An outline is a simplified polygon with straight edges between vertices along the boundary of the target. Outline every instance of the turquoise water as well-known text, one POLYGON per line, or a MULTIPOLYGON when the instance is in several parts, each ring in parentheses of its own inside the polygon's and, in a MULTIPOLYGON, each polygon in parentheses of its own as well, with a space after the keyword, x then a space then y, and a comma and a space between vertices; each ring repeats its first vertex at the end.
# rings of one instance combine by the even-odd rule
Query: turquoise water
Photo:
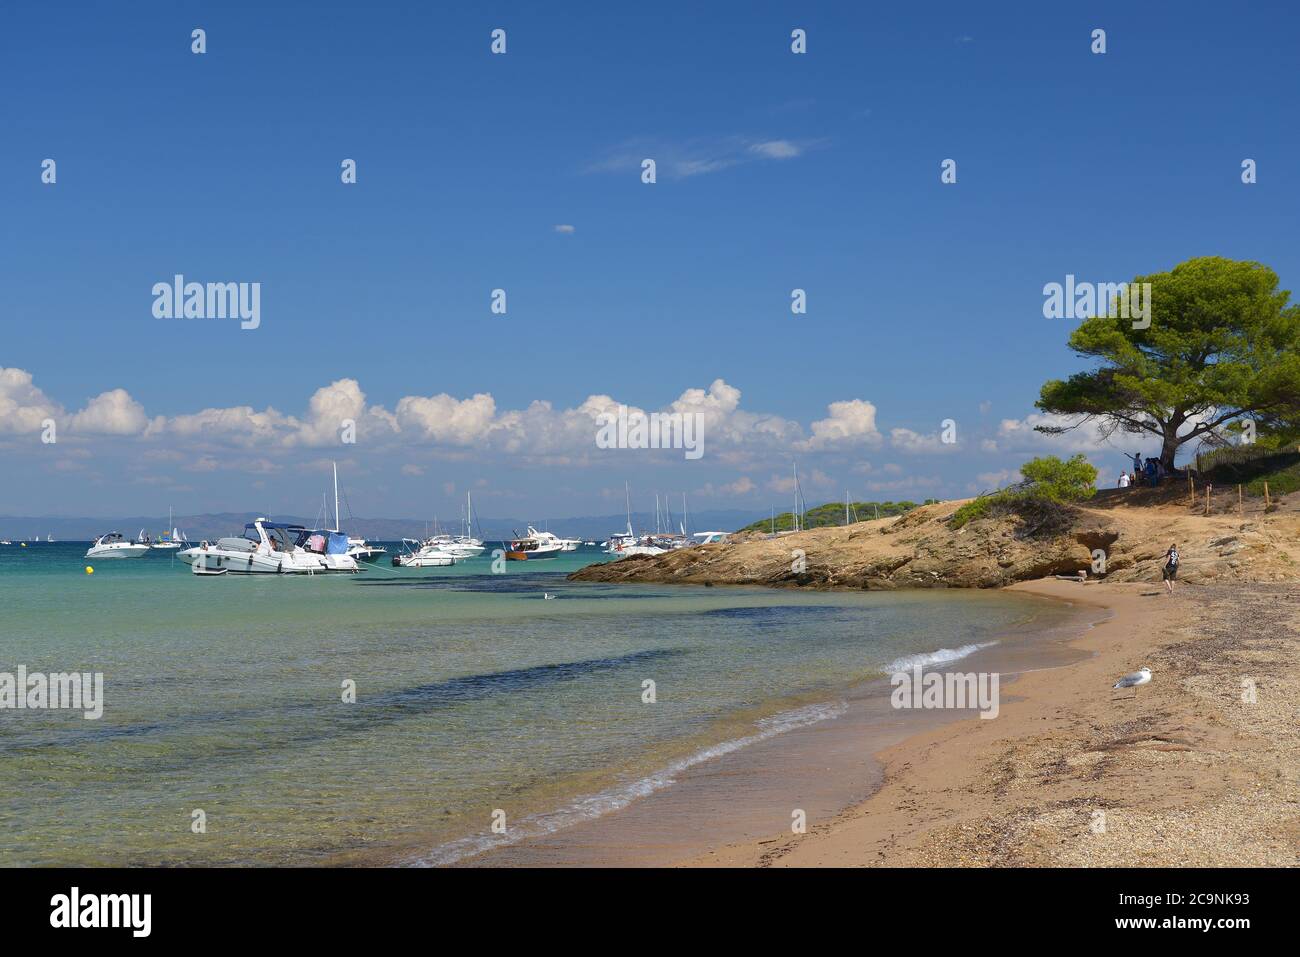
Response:
POLYGON ((539 563, 507 563, 505 574, 492 574, 490 557, 423 572, 375 566, 361 576, 261 576, 198 578, 170 555, 100 562, 86 575, 83 544, 0 546, 0 672, 103 671, 105 706, 99 721, 66 711, 0 710, 0 865, 302 864, 440 859, 437 850, 484 833, 499 808, 510 822, 548 820, 565 807, 600 813, 601 798, 704 748, 744 739, 909 655, 988 642, 1061 613, 1045 603, 1000 593, 829 593, 568 583, 564 574, 605 556, 593 548, 539 563), (341 701, 343 681, 356 682, 356 703, 341 701), (656 703, 642 702, 645 680, 655 681, 656 703), (206 833, 191 830, 196 809, 206 817, 206 833))

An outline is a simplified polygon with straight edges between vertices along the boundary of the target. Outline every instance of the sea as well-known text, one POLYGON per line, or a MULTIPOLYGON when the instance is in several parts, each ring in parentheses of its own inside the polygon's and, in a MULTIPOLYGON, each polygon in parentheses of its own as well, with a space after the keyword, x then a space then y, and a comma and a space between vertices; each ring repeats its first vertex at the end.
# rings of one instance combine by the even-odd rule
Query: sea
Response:
POLYGON ((589 546, 547 561, 509 562, 496 574, 490 554, 446 568, 414 570, 375 564, 359 575, 198 577, 169 552, 138 559, 87 561, 88 542, 0 546, 0 674, 102 673, 102 716, 88 719, 81 711, 0 708, 0 866, 453 864, 510 841, 532 839, 612 813, 674 784, 685 770, 840 715, 849 689, 898 669, 958 661, 980 649, 1060 623, 1068 611, 1046 601, 1001 591, 813 592, 753 588, 575 583, 566 574, 609 557, 589 546))

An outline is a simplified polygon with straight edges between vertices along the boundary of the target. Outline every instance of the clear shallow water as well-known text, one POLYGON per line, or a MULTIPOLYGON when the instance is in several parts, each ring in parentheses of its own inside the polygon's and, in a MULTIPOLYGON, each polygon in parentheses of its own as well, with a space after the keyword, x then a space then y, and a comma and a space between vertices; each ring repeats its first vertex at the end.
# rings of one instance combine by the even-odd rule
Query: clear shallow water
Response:
POLYGON ((1066 612, 1043 602, 1003 593, 823 593, 567 583, 564 574, 603 556, 593 548, 542 563, 509 563, 504 575, 491 575, 489 557, 421 572, 378 566, 360 576, 197 578, 168 555, 96 563, 93 577, 83 573, 85 544, 0 546, 0 671, 103 671, 106 707, 98 722, 70 712, 0 711, 0 864, 276 864, 453 859, 487 832, 493 810, 503 809, 511 825, 545 828, 600 813, 670 780, 664 771, 834 713, 835 694, 906 656, 981 645, 1011 631, 1054 624, 1066 612), (190 831, 195 808, 207 814, 207 834, 190 831), (343 680, 356 681, 358 702, 341 702, 343 680), (656 682, 657 703, 641 702, 645 679, 656 682))

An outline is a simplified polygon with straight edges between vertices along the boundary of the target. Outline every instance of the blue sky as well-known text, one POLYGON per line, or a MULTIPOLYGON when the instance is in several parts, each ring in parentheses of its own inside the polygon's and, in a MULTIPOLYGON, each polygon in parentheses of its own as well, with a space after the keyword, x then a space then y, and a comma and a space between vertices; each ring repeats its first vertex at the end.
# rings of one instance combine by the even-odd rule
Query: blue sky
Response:
MULTIPOLYGON (((1042 318, 1042 285, 1065 277, 1118 282, 1204 254, 1263 261, 1295 287, 1296 13, 1281 4, 932 4, 879 9, 856 3, 586 4, 279 4, 193 2, 6 7, 0 14, 0 77, 7 91, 0 157, 0 451, 0 514, 102 514, 259 508, 303 512, 324 487, 323 461, 342 460, 357 515, 453 514, 464 489, 477 487, 485 514, 591 514, 621 503, 624 478, 644 506, 654 490, 690 493, 702 508, 784 505, 790 460, 798 458, 808 499, 959 497, 1006 480, 1029 454, 1051 446, 1024 427, 1041 383, 1082 367, 1065 347, 1069 323, 1042 318), (595 448, 580 424, 591 395, 655 411, 682 399, 710 414, 703 458, 595 448), (179 272, 192 280, 261 282, 262 325, 154 319, 150 288, 179 272), (322 419, 345 407, 361 410, 359 443, 339 448, 322 419), (30 423, 48 414, 60 423, 59 442, 43 446, 30 423), (959 443, 936 450, 933 438, 945 418, 957 421, 959 443), (658 183, 640 182, 639 157, 658 159, 658 183), (790 314, 791 289, 807 290, 808 314, 790 314), (490 314, 491 289, 507 290, 507 315, 490 314), (358 161, 357 185, 339 183, 342 159, 358 161), (507 30, 507 54, 489 53, 491 29, 507 30), (790 30, 807 30, 808 53, 790 53, 790 30), (1259 183, 1240 183, 1242 159, 1257 160, 1259 183), (940 162, 957 160, 958 183, 940 184, 940 162), (40 183, 40 162, 57 160, 57 184, 40 183), (207 53, 190 53, 193 28, 207 30, 207 53), (1090 31, 1106 29, 1107 53, 1090 52, 1090 31)), ((1108 474, 1122 464, 1106 447, 1088 449, 1108 474)))

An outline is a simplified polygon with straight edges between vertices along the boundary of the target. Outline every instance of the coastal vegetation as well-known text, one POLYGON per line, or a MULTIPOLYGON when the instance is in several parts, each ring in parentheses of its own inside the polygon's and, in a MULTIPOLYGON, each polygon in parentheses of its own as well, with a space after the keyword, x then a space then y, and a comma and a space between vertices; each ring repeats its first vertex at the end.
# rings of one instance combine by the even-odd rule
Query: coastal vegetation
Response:
MULTIPOLYGON (((900 516, 924 504, 932 504, 937 500, 927 499, 923 504, 910 501, 862 502, 849 502, 847 508, 851 522, 867 521, 879 518, 900 516)), ((802 515, 800 527, 806 529, 845 525, 846 506, 844 502, 831 502, 806 510, 802 515)), ((757 521, 737 530, 737 534, 744 532, 755 532, 790 531, 795 528, 793 512, 784 512, 769 518, 757 521)))
POLYGON ((1300 448, 1293 444, 1284 448, 1262 446, 1231 446, 1213 450, 1198 456, 1198 470, 1202 482, 1220 488, 1229 488, 1240 484, 1246 494, 1263 497, 1266 485, 1271 498, 1300 490, 1300 448))
POLYGON ((976 498, 959 507, 951 519, 951 526, 956 529, 978 518, 1010 514, 1037 520, 1039 524, 1062 515, 1064 506, 1090 498, 1096 493, 1095 484, 1098 473, 1082 454, 1077 454, 1066 461, 1054 456, 1039 457, 1026 462, 1020 469, 1023 481, 1000 491, 976 498))
POLYGON ((1160 439, 1160 462, 1172 471, 1179 446, 1192 441, 1225 444, 1231 432, 1249 422, 1261 432, 1292 428, 1300 418, 1300 307, 1289 303, 1290 292, 1279 289, 1277 273, 1263 264, 1214 257, 1187 260, 1167 272, 1135 277, 1134 284, 1149 285, 1149 313, 1140 323, 1122 315, 1112 302, 1072 332, 1068 344, 1079 355, 1100 361, 1099 367, 1044 384, 1036 405, 1041 411, 1079 419, 1068 425, 1043 424, 1037 429, 1056 435, 1095 421, 1106 438, 1117 431, 1160 439))

